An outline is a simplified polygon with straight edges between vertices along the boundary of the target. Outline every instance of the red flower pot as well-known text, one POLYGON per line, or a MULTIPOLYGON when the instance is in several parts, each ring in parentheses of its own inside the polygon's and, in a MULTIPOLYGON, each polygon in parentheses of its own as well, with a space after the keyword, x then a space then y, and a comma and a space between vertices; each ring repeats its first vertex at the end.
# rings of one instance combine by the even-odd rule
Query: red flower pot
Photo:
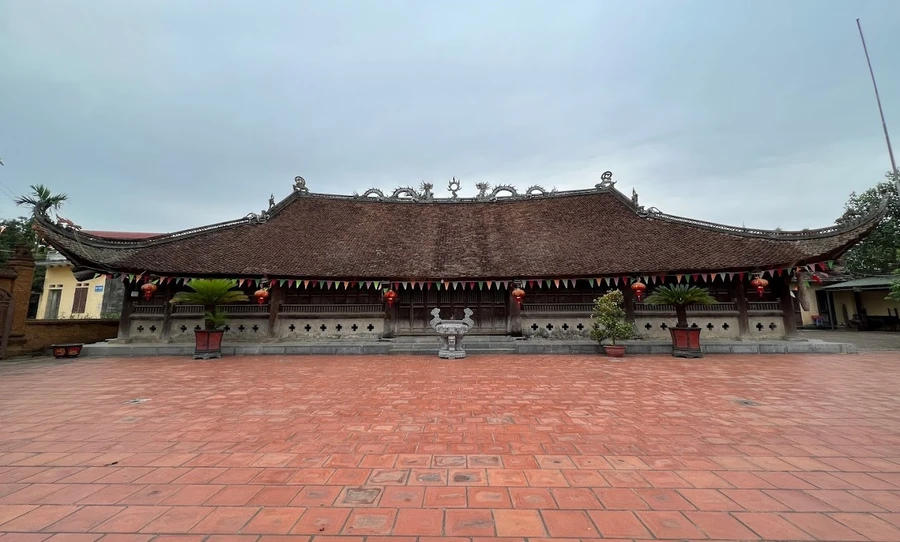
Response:
POLYGON ((673 357, 698 358, 703 357, 700 345, 700 328, 684 328, 674 327, 669 329, 672 341, 673 353, 673 357))
POLYGON ((625 346, 621 345, 606 345, 603 347, 608 357, 623 357, 625 353, 625 346))
POLYGON ((221 358, 221 351, 222 339, 224 334, 224 330, 195 330, 195 349, 193 355, 193 359, 206 359, 221 358))
POLYGON ((57 344, 51 345, 52 352, 55 358, 74 358, 79 356, 84 345, 80 343, 73 343, 71 344, 57 344))

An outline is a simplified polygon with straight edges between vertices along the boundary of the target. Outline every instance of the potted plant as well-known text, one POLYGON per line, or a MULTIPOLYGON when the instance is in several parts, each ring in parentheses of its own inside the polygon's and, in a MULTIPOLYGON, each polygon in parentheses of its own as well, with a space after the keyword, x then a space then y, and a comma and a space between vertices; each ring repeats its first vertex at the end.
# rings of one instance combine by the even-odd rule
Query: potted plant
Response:
POLYGON ((205 329, 195 331, 195 342, 194 359, 204 359, 221 358, 221 346, 224 332, 221 328, 227 323, 227 315, 216 306, 231 303, 248 301, 248 296, 236 289, 237 285, 236 281, 229 279, 192 279, 186 285, 191 291, 178 292, 172 299, 171 303, 184 303, 204 306, 204 312, 205 329))
POLYGON ((700 346, 700 335, 701 329, 697 327, 692 328, 688 326, 687 313, 687 306, 695 304, 715 304, 716 300, 709 293, 708 289, 684 284, 662 285, 655 289, 651 295, 646 298, 645 303, 657 305, 674 305, 677 319, 676 327, 669 329, 673 346, 673 356, 695 358, 703 357, 700 346))
POLYGON ((634 334, 633 325, 625 320, 626 314, 623 307, 624 298, 622 292, 618 290, 613 290, 594 300, 594 307, 591 314, 592 322, 591 337, 600 343, 609 357, 623 357, 625 350, 625 346, 616 344, 616 340, 624 340, 632 338, 634 334), (603 345, 604 340, 609 340, 611 344, 603 345))

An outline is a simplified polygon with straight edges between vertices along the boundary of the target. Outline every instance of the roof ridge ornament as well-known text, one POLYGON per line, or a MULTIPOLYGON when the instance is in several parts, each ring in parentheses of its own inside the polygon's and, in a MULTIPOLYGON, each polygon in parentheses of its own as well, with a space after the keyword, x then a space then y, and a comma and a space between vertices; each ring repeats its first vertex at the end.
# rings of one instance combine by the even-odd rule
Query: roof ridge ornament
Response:
POLYGON ((610 171, 605 171, 601 176, 601 182, 594 187, 599 190, 604 190, 609 189, 614 187, 616 183, 613 179, 613 173, 610 171))
POLYGON ((309 190, 306 186, 306 180, 301 176, 296 176, 294 180, 293 191, 304 195, 309 194, 309 190))
POLYGON ((455 176, 448 182, 448 191, 452 192, 451 200, 457 200, 458 196, 457 192, 460 190, 461 186, 460 180, 456 180, 455 176))

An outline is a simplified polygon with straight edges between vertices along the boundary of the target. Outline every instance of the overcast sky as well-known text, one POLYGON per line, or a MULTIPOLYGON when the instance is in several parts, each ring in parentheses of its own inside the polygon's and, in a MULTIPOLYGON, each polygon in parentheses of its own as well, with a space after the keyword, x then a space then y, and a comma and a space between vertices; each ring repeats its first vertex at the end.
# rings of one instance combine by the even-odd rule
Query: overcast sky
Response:
MULTIPOLYGON (((294 176, 302 174, 313 192, 342 193, 431 182, 440 196, 452 175, 461 178, 467 196, 480 181, 572 189, 593 187, 604 170, 612 170, 623 193, 636 188, 643 204, 671 213, 731 224, 784 229, 829 226, 839 214, 848 195, 880 182, 890 165, 855 20, 861 18, 896 147, 900 143, 900 1, 690 1, 512 0, 396 1, 0 0, 0 159, 0 189, 20 195, 36 182, 71 196, 61 213, 88 229, 169 231, 236 218, 265 207, 270 193, 280 200, 290 192, 294 176)), ((22 213, 0 192, 0 217, 22 213)))

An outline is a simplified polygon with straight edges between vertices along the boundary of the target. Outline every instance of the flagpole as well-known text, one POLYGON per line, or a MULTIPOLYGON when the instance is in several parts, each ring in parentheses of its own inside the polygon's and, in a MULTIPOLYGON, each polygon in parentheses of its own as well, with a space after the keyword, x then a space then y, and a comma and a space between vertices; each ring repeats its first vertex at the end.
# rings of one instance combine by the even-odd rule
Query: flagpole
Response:
POLYGON ((876 81, 859 19, 856 20, 872 81, 881 120, 891 163, 891 171, 898 194, 900 194, 900 173, 897 168, 885 119, 876 81))

